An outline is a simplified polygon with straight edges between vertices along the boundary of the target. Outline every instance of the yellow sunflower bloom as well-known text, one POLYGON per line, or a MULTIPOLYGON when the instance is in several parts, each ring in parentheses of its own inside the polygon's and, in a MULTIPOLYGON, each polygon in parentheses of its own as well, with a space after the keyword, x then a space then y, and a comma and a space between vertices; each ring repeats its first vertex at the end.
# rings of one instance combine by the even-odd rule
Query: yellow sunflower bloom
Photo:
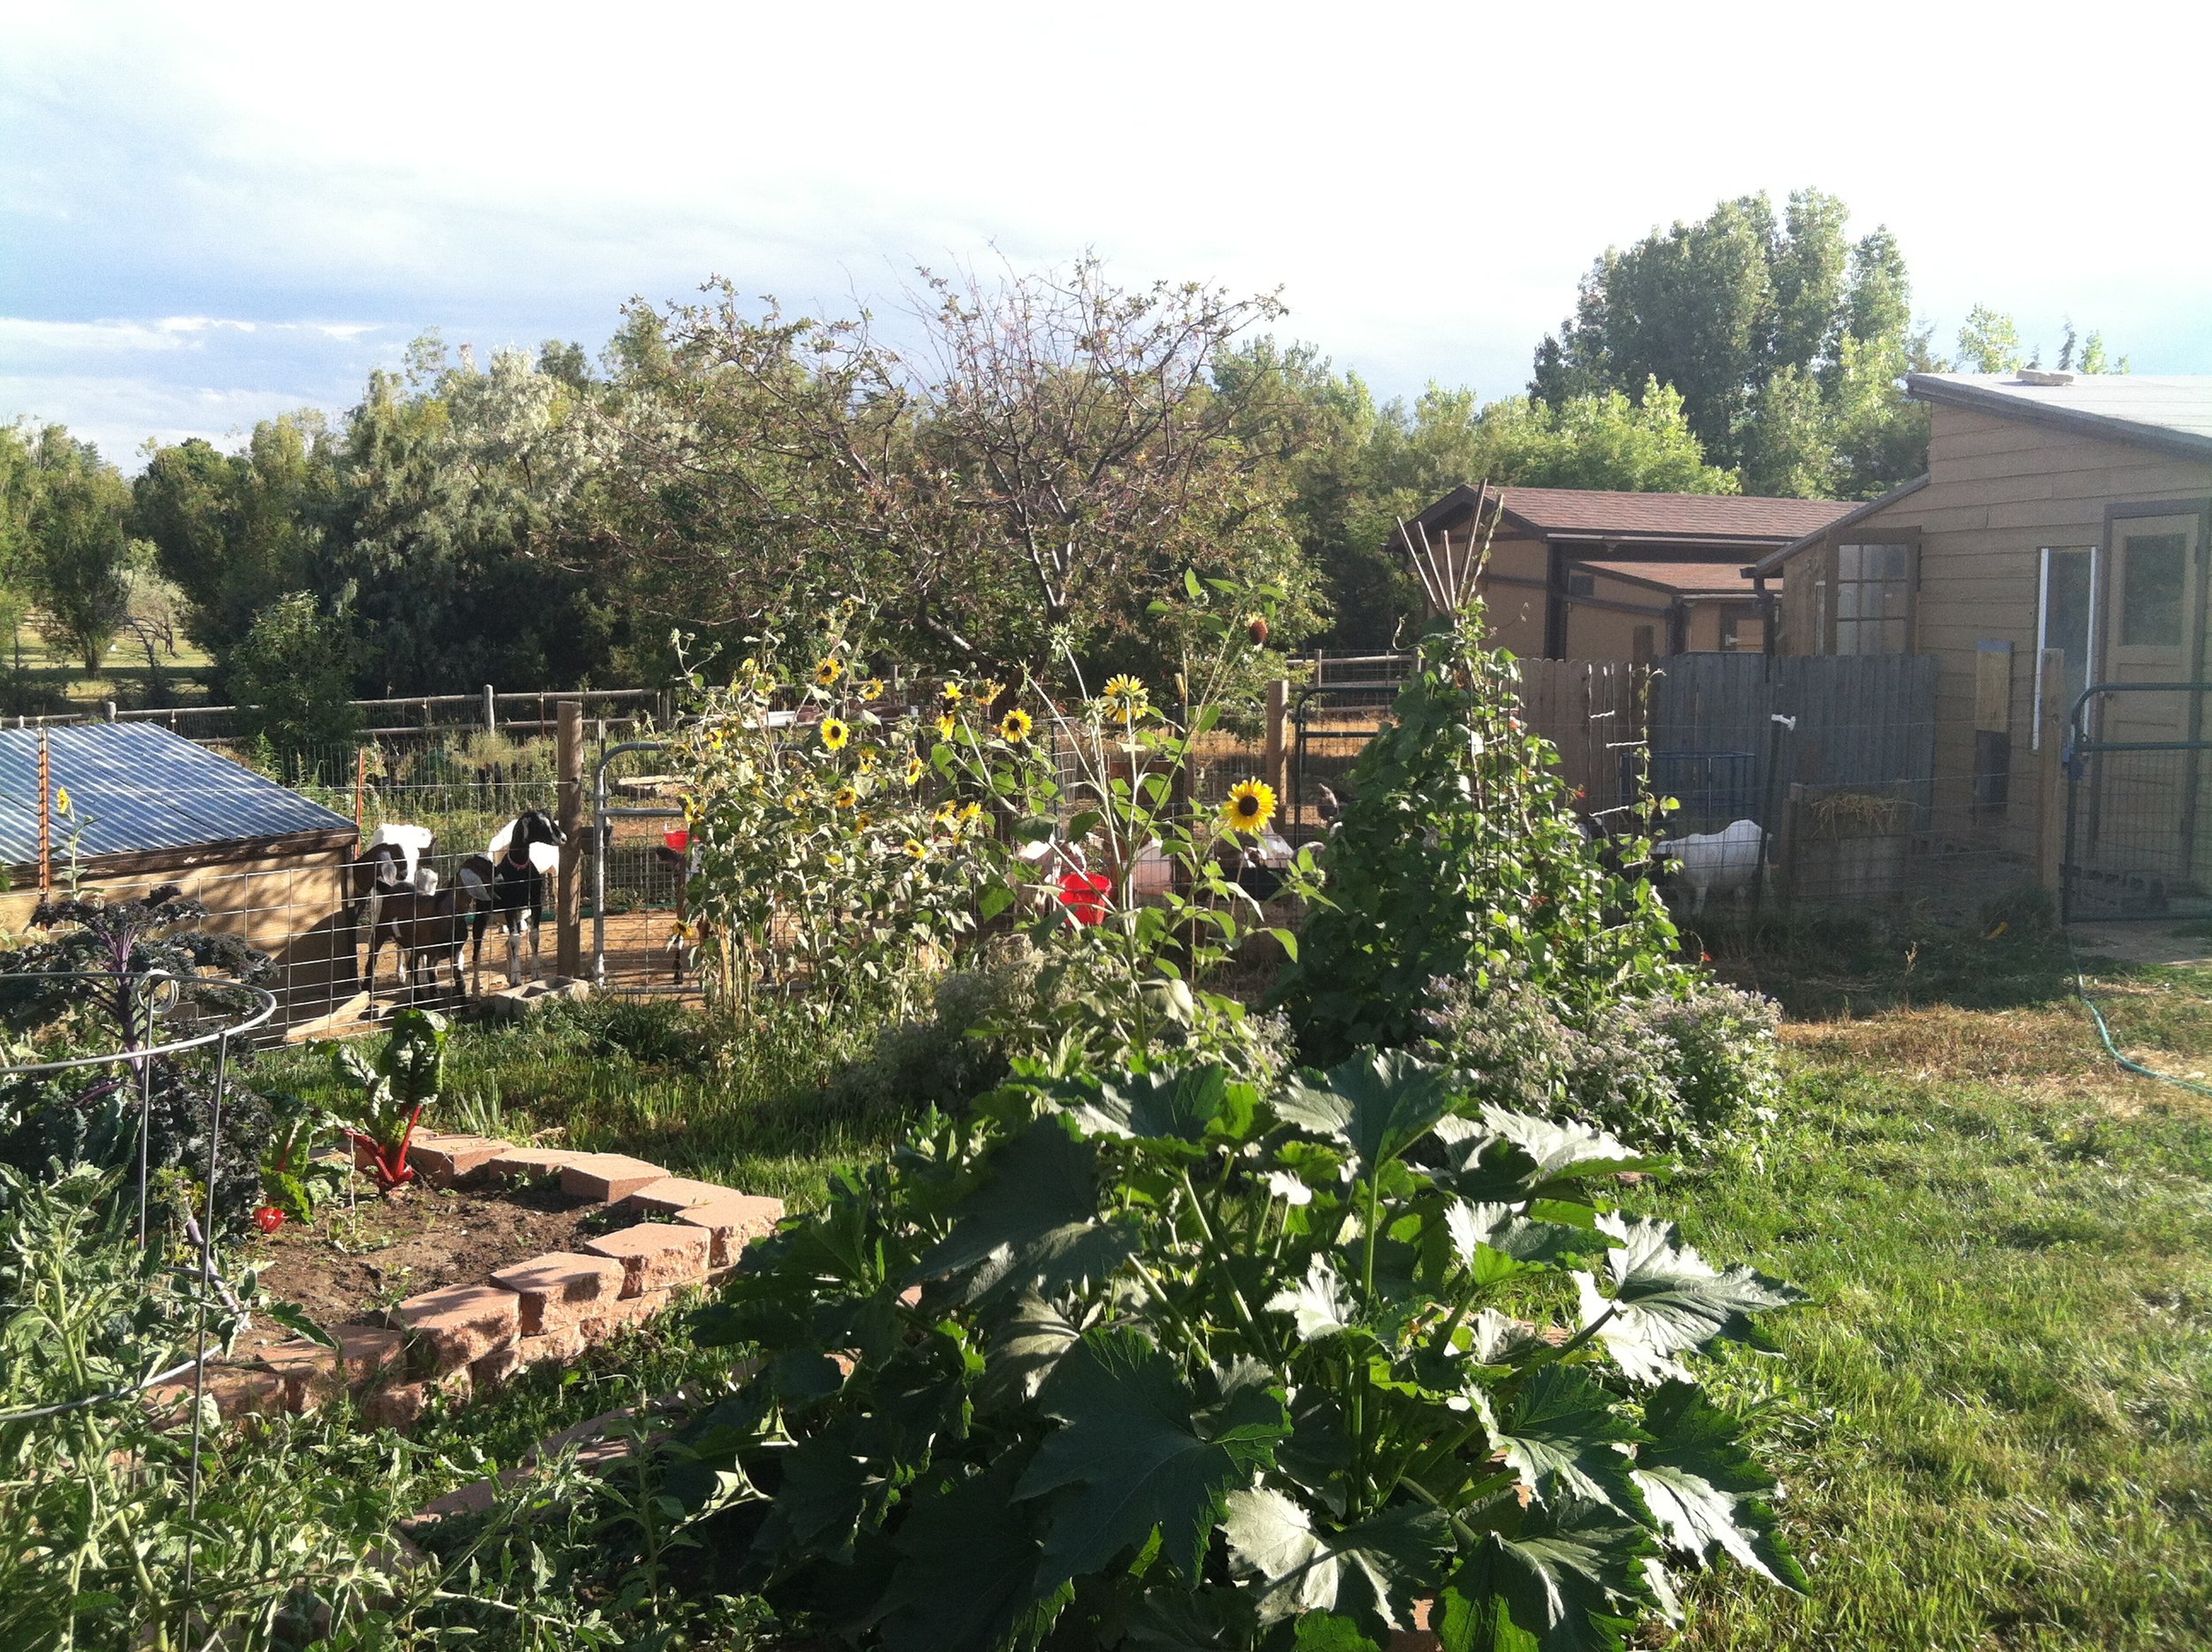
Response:
POLYGON ((1025 741, 1032 732, 1033 722, 1029 714, 1018 707, 1009 710, 1001 720, 998 730, 1001 738, 1009 743, 1017 744, 1025 741))
POLYGON ((872 702, 879 698, 884 691, 884 683, 879 679, 872 678, 862 683, 859 689, 860 695, 863 700, 872 702))
POLYGON ((814 680, 818 686, 827 688, 837 682, 843 673, 843 665, 833 657, 826 657, 816 664, 814 680))
POLYGON ((939 716, 935 726, 940 738, 949 741, 954 737, 957 726, 955 717, 949 711, 939 716))
POLYGON ((833 718, 826 718, 820 724, 820 734, 823 743, 828 750, 836 751, 844 748, 849 738, 850 730, 845 723, 833 718))
POLYGON ((1118 674, 1109 679, 1100 696, 1113 721, 1126 725, 1149 710, 1148 690, 1141 680, 1127 674, 1118 674))
POLYGON ((949 680, 943 684, 941 692, 941 698, 947 706, 957 705, 964 697, 964 691, 958 683, 949 680))
POLYGON ((910 787, 918 783, 926 771, 926 765, 920 757, 910 757, 905 767, 904 774, 905 783, 910 787))
POLYGON ((840 788, 833 796, 834 806, 840 809, 850 809, 856 807, 858 801, 858 795, 855 788, 849 786, 846 786, 840 788))
POLYGON ((903 852, 910 858, 918 862, 927 859, 929 852, 927 846, 917 839, 910 837, 903 843, 903 852))
POLYGON ((73 811, 73 802, 65 785, 55 788, 53 799, 54 811, 65 816, 73 811))
POLYGON ((855 826, 856 830, 864 830, 872 824, 872 817, 865 811, 862 811, 856 816, 855 826))
POLYGON ((972 802, 963 805, 958 811, 957 818, 963 826, 972 826, 980 817, 982 812, 979 804, 972 802))
POLYGON ((1225 818, 1232 829, 1255 834, 1266 826, 1272 818, 1277 805, 1276 793, 1266 782, 1246 780, 1233 788, 1224 808, 1225 818))
POLYGON ((859 765, 863 772, 872 771, 877 765, 880 756, 879 749, 872 746, 862 748, 859 759, 859 765))

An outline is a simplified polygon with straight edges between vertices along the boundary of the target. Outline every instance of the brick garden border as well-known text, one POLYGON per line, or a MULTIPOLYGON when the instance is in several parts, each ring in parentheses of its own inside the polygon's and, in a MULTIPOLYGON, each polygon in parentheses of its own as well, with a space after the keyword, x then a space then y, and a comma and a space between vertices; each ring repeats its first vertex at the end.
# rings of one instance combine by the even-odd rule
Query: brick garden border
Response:
MULTIPOLYGON (((459 1402, 535 1364, 568 1361, 668 1307, 673 1292, 726 1278, 748 1241, 771 1232, 785 1213, 781 1201, 668 1173, 662 1167, 626 1155, 522 1148, 481 1137, 422 1133, 411 1143, 410 1158, 425 1183, 442 1189, 490 1179, 523 1183, 557 1178, 565 1195, 655 1218, 582 1241, 574 1251, 555 1251, 498 1269, 484 1282, 449 1286, 404 1300, 388 1314, 388 1328, 351 1325, 335 1331, 336 1350, 301 1338, 261 1349, 251 1365, 211 1368, 204 1390, 225 1418, 278 1411, 304 1412, 343 1394, 353 1394, 371 1423, 405 1430, 439 1394, 459 1402)), ((179 1383, 149 1392, 157 1404, 189 1403, 191 1386, 179 1383)))

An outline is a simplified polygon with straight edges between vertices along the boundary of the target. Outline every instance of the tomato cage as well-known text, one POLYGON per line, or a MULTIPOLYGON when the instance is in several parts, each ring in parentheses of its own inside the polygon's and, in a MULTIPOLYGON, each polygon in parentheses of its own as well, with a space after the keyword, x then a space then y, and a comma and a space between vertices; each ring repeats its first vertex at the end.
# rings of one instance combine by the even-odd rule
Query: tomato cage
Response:
POLYGON ((67 1009, 99 1005, 118 1025, 124 1048, 93 1054, 0 1064, 0 1087, 112 1071, 116 1075, 105 1087, 97 1080, 77 1100, 105 1088, 109 1096, 135 1095, 135 1241, 142 1249, 148 1243, 151 1146, 157 1072, 195 1052, 212 1051, 212 1075, 204 1093, 206 1163, 197 1179, 201 1203, 184 1214, 185 1237, 196 1259, 184 1269, 189 1308, 134 1381, 38 1405, 0 1410, 0 1425, 50 1419, 105 1405, 148 1403, 152 1390, 189 1384, 191 1433, 182 1576, 188 1615, 191 1598, 208 1362, 224 1350, 210 1345, 210 1308, 219 1302, 234 1321, 242 1321, 245 1310, 218 1269, 214 1210, 225 1111, 235 1069, 233 1054, 277 1015, 278 999, 265 987, 151 970, 123 976, 97 971, 0 972, 0 1016, 34 1007, 40 994, 56 994, 67 1009))

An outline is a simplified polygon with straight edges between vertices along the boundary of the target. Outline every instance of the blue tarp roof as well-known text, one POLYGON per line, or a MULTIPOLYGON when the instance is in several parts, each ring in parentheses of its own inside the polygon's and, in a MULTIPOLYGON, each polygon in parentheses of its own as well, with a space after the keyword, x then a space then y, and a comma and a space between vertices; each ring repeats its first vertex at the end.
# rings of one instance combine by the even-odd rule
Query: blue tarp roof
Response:
MULTIPOLYGON (((52 784, 68 793, 73 813, 53 820, 52 853, 60 858, 78 823, 84 828, 76 850, 83 857, 187 849, 313 832, 353 829, 353 821, 236 763, 149 723, 101 723, 47 729, 52 784)), ((38 843, 37 728, 0 729, 0 864, 27 864, 36 861, 38 843)))

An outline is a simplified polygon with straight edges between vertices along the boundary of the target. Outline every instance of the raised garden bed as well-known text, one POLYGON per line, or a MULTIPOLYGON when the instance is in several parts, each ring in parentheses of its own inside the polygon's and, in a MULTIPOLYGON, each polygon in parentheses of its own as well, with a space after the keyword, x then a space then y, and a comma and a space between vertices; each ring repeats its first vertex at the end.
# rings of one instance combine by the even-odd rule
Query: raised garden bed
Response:
MULTIPOLYGON (((419 1134, 412 1156, 421 1180, 388 1198, 359 1196, 349 1206, 331 1203, 315 1225, 288 1226, 259 1245, 252 1256, 273 1295, 298 1304, 341 1344, 335 1351, 277 1330, 250 1338, 207 1376, 207 1391, 225 1417, 309 1409, 350 1392, 373 1422, 405 1428, 440 1394, 457 1402, 540 1361, 564 1361, 667 1308, 676 1293, 720 1279, 749 1239, 768 1232, 782 1216, 781 1202, 683 1177, 626 1156, 520 1149, 480 1138, 419 1134)), ((152 1395, 158 1404, 188 1401, 189 1385, 171 1385, 152 1395)))

